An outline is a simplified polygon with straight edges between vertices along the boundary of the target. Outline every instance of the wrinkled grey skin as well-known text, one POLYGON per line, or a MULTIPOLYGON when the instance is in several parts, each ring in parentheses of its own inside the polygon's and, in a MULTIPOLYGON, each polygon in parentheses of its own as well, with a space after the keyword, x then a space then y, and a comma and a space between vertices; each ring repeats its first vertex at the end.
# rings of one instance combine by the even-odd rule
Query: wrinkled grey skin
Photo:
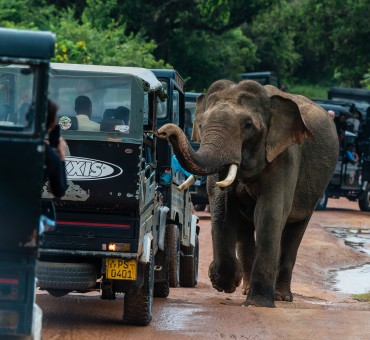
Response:
POLYGON ((207 93, 198 99, 193 137, 201 142, 199 150, 194 152, 182 131, 176 125, 168 124, 158 130, 158 136, 169 140, 180 163, 187 171, 200 175, 208 175, 207 182, 212 218, 212 232, 214 259, 209 268, 209 274, 213 287, 219 291, 233 293, 243 278, 242 292, 248 295, 244 305, 275 307, 275 300, 292 301, 291 279, 299 245, 317 203, 330 179, 338 157, 338 139, 334 124, 328 113, 305 97, 286 93, 268 85, 264 87, 253 81, 243 81, 237 84, 227 80, 220 80, 212 84, 207 93), (225 178, 230 163, 238 166, 237 177, 231 185, 223 189, 216 186, 216 182, 225 178))

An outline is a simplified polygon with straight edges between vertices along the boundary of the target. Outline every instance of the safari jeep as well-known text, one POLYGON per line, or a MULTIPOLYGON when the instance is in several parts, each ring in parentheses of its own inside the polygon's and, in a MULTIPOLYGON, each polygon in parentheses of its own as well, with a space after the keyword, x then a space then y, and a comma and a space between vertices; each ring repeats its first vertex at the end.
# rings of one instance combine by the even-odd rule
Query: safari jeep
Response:
MULTIPOLYGON (((62 135, 66 140, 69 150, 66 160, 66 169, 69 186, 64 197, 57 199, 52 196, 46 183, 43 189, 43 200, 52 203, 56 213, 56 224, 42 235, 37 275, 40 288, 55 296, 61 296, 73 291, 81 293, 100 289, 103 299, 114 300, 116 293, 124 293, 124 308, 123 319, 126 324, 146 325, 151 321, 153 296, 166 298, 169 294, 171 262, 173 258, 180 256, 173 251, 173 234, 172 205, 167 205, 161 189, 161 168, 157 160, 159 152, 155 133, 158 113, 162 104, 166 105, 168 99, 163 85, 150 70, 139 68, 62 64, 51 64, 49 94, 60 107, 58 114, 62 135), (75 111, 76 97, 87 96, 92 102, 91 128, 86 128, 86 121, 82 125, 75 111)), ((182 207, 181 216, 188 216, 182 207)), ((194 237, 188 232, 188 237, 194 237)))
MULTIPOLYGON (((360 211, 370 211, 370 129, 364 129, 362 136, 360 137, 349 131, 345 131, 345 137, 341 146, 340 153, 334 173, 330 182, 326 190, 316 206, 316 210, 323 210, 327 207, 328 198, 336 198, 345 197, 351 201, 357 201, 360 211), (351 162, 346 155, 347 150, 350 145, 354 146, 359 160, 356 162, 351 162)), ((368 120, 370 123, 370 112, 369 114, 368 120)))
POLYGON ((35 270, 38 248, 38 235, 41 205, 41 194, 44 172, 44 152, 45 120, 47 100, 47 87, 49 63, 54 54, 55 37, 52 33, 9 29, 0 29, 0 156, 1 160, 0 173, 0 301, 0 338, 5 339, 9 335, 25 338, 40 339, 42 315, 41 309, 35 304, 35 270))
MULTIPOLYGON (((160 189, 163 199, 163 204, 169 208, 168 232, 169 246, 169 278, 171 287, 195 287, 198 279, 199 250, 198 233, 199 235, 198 218, 192 212, 192 204, 190 191, 191 187, 180 189, 186 179, 185 175, 180 171, 175 171, 172 165, 173 155, 173 151, 167 141, 157 140, 157 148, 158 166, 160 173, 160 189)), ((184 130, 185 122, 185 82, 181 76, 176 70, 170 69, 152 69, 153 72, 161 83, 166 92, 167 97, 164 102, 159 103, 160 107, 157 113, 157 128, 167 123, 174 123, 184 130)))

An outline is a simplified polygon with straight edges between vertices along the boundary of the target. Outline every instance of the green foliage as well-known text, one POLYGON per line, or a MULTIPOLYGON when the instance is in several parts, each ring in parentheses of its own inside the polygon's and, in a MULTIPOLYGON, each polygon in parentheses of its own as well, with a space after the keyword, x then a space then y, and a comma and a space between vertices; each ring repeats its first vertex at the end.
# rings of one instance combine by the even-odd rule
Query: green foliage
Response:
POLYGON ((181 74, 187 76, 187 89, 202 92, 214 81, 221 78, 234 79, 238 79, 240 73, 244 72, 244 65, 248 65, 252 68, 259 61, 256 57, 256 49, 251 40, 245 37, 242 33, 240 29, 235 29, 220 35, 202 31, 185 32, 179 29, 173 33, 179 38, 170 57, 170 62, 174 63, 182 58, 190 61, 187 63, 179 63, 177 68, 181 74), (196 76, 201 74, 201 78, 196 76), (184 45, 185 38, 187 43, 184 45))
MULTIPOLYGON (((257 56, 260 61, 258 68, 259 71, 271 70, 276 72, 281 75, 289 74, 297 65, 300 60, 300 55, 296 52, 295 47, 294 40, 296 36, 295 28, 293 24, 295 15, 294 8, 288 5, 285 1, 281 1, 278 5, 274 6, 258 15, 254 19, 250 25, 245 25, 244 28, 245 35, 249 36, 257 47, 257 56)), ((253 69, 248 68, 246 64, 246 70, 253 71, 253 69)))
POLYGON ((153 52, 157 46, 153 40, 149 40, 140 34, 126 34, 124 25, 109 19, 109 13, 116 7, 116 0, 105 1, 101 0, 87 0, 87 4, 80 19, 76 18, 75 9, 67 8, 57 12, 54 6, 48 6, 44 0, 17 0, 13 2, 1 0, 0 5, 5 14, 0 22, 1 26, 31 29, 49 30, 56 33, 56 55, 53 61, 58 62, 109 65, 132 66, 151 68, 157 68, 172 67, 162 60, 158 60, 154 57, 153 52), (31 16, 29 9, 35 13, 31 16))
POLYGON ((111 16, 113 12, 117 5, 117 0, 86 0, 86 6, 82 13, 82 22, 89 23, 96 29, 106 29, 110 26, 112 21, 111 16))
POLYGON ((370 292, 363 294, 356 294, 352 295, 354 299, 361 301, 365 301, 366 303, 366 301, 370 303, 370 292))
POLYGON ((136 33, 141 32, 156 42, 158 46, 154 52, 155 56, 168 62, 181 72, 184 77, 188 79, 188 89, 200 91, 207 87, 214 79, 223 78, 235 78, 237 74, 245 71, 246 67, 253 68, 257 66, 258 62, 255 45, 251 39, 240 34, 240 26, 247 21, 251 21, 258 12, 264 11, 280 0, 251 0, 247 2, 243 0, 200 0, 178 1, 142 0, 144 1, 126 1, 117 6, 116 17, 125 20, 127 31, 136 33))
POLYGON ((368 20, 368 15, 370 12, 370 1, 348 0, 339 2, 339 0, 333 1, 334 6, 338 6, 342 3, 342 7, 338 14, 335 18, 330 39, 333 44, 333 49, 335 60, 335 78, 342 84, 348 86, 358 86, 369 66, 369 55, 370 51, 369 47, 370 27, 368 20))
POLYGON ((327 0, 324 2, 321 0, 305 0, 300 3, 295 3, 298 7, 298 17, 301 21, 297 20, 297 31, 303 33, 298 36, 298 51, 302 56, 303 62, 301 68, 297 70, 306 78, 316 79, 321 76, 321 78, 330 76, 341 85, 346 86, 359 86, 364 74, 365 74, 369 63, 369 45, 367 42, 370 35, 370 27, 368 23, 368 15, 365 13, 370 13, 370 4, 368 0, 327 0))
MULTIPOLYGON (((84 11, 81 24, 74 17, 74 12, 71 8, 60 14, 59 21, 54 23, 57 33, 57 48, 56 61, 61 62, 98 64, 96 65, 137 66, 151 68, 170 67, 161 60, 157 61, 151 52, 156 48, 156 44, 152 41, 146 41, 142 36, 130 34, 129 36, 125 35, 125 25, 119 25, 112 20, 103 24, 107 27, 97 27, 92 25, 88 18, 89 17, 84 11)), ((87 12, 91 10, 87 6, 87 12)), ((101 25, 104 22, 100 21, 101 25)))
POLYGON ((313 99, 327 99, 327 95, 328 87, 324 86, 315 85, 309 84, 295 84, 288 87, 288 91, 289 93, 298 94, 305 96, 308 98, 313 99))
MULTIPOLYGON (((57 34, 56 61, 63 62, 134 66, 153 68, 175 67, 188 81, 188 90, 203 91, 213 80, 221 78, 237 79, 239 73, 246 71, 277 71, 292 90, 294 83, 304 84, 311 83, 316 87, 337 85, 370 87, 369 43, 370 29, 367 16, 370 11, 370 0, 199 0, 177 1, 147 0, 78 0, 74 1, 58 0, 0 0, 0 26, 28 29, 49 30, 57 34)), ((311 97, 323 97, 323 95, 307 94, 311 97)))
POLYGON ((218 29, 224 26, 229 23, 231 12, 229 1, 225 0, 195 0, 196 6, 199 12, 199 17, 203 19, 205 23, 206 22, 210 23, 214 29, 218 29))
POLYGON ((365 72, 364 78, 361 82, 361 86, 362 85, 368 89, 370 90, 370 65, 366 74, 365 72))

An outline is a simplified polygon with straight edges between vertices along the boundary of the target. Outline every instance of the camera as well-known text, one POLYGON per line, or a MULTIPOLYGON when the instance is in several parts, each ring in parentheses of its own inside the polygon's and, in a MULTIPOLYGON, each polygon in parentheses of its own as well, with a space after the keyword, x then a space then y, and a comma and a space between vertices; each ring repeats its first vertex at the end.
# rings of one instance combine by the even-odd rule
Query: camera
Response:
POLYGON ((60 135, 60 127, 61 126, 57 125, 50 131, 49 136, 49 143, 52 148, 58 148, 60 135))

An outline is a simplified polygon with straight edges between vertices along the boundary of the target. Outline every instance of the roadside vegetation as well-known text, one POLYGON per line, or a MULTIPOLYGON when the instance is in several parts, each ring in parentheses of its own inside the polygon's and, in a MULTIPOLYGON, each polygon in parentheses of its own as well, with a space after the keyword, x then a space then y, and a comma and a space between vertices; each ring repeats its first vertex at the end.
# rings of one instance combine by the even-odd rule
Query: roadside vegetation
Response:
POLYGON ((353 298, 359 301, 366 301, 370 303, 370 291, 369 293, 361 294, 355 294, 354 293, 353 298))
POLYGON ((151 68, 175 67, 186 79, 189 91, 203 91, 216 79, 225 78, 239 80, 239 73, 255 71, 276 71, 290 91, 307 95, 312 98, 326 98, 327 88, 331 86, 370 87, 370 68, 368 39, 370 31, 366 14, 370 12, 369 0, 235 0, 200 0, 178 1, 145 0, 141 1, 95 0, 0 0, 0 27, 47 30, 57 34, 56 62, 136 66, 151 68))

